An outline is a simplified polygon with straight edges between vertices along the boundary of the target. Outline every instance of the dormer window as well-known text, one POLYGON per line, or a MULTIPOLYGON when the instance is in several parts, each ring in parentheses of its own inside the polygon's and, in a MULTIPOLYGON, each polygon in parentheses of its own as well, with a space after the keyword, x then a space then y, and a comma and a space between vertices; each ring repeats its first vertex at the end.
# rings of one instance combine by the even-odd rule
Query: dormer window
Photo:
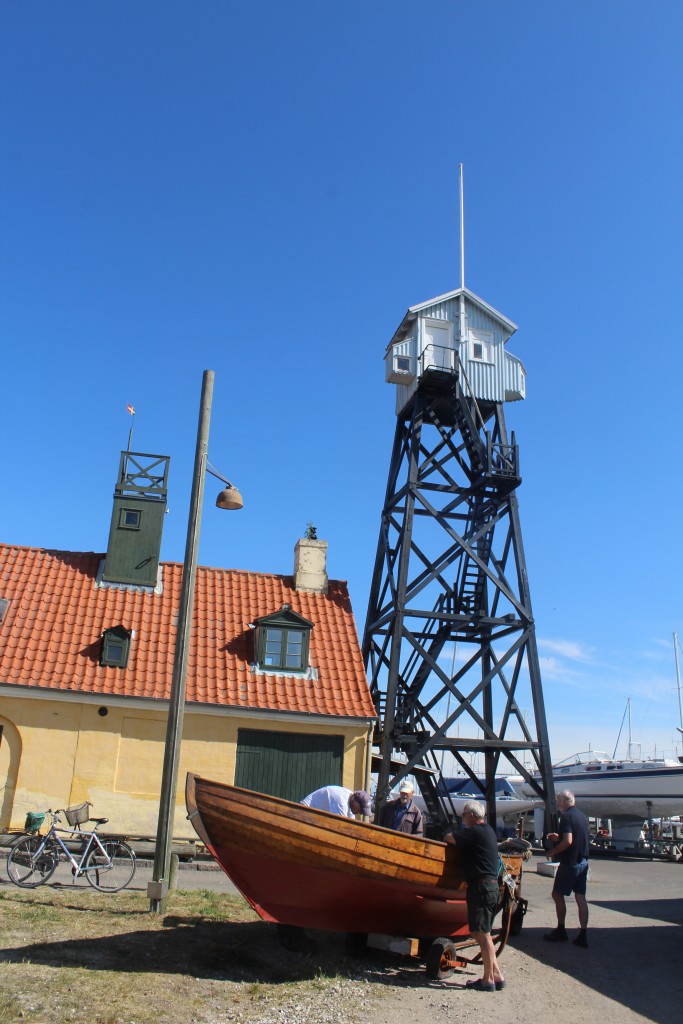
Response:
POLYGON ((123 668, 127 668, 130 646, 131 633, 122 626, 118 626, 105 630, 102 636, 102 650, 100 664, 104 666, 123 668))
POLYGON ((290 605, 284 604, 279 612, 263 617, 255 621, 255 654, 258 667, 263 671, 280 671, 303 673, 308 667, 309 644, 310 634, 314 624, 292 611, 290 605))

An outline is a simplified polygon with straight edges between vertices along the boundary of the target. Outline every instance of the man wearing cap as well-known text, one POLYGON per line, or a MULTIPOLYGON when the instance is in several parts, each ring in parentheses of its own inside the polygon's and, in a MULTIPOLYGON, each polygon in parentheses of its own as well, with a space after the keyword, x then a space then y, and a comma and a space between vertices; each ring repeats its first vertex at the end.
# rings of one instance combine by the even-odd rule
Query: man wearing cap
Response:
POLYGON ((368 794, 365 790, 352 791, 340 786, 327 786, 316 790, 302 799, 301 803, 314 809, 324 810, 343 816, 354 817, 358 814, 368 818, 371 813, 371 802, 368 794))
POLYGON ((414 790, 413 784, 407 779, 402 781, 399 787, 399 798, 386 803, 382 811, 379 824, 386 828, 417 836, 422 836, 424 832, 423 817, 421 812, 413 800, 414 790))

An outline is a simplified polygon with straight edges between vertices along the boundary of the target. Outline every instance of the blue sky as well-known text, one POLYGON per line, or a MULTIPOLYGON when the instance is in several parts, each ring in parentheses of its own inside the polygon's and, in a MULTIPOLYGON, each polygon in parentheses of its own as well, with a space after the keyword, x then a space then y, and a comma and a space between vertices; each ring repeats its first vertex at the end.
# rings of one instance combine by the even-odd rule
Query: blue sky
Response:
POLYGON ((133 449, 171 455, 170 495, 162 558, 182 560, 202 372, 216 370, 209 458, 245 495, 245 511, 225 516, 206 501, 199 560, 205 564, 288 573, 295 543, 311 519, 329 545, 329 574, 348 580, 359 630, 363 627, 395 422, 393 387, 384 383, 384 349, 408 306, 458 287, 458 162, 465 168, 467 286, 520 326, 508 345, 528 372, 528 398, 505 411, 520 446, 523 481, 519 496, 554 760, 591 745, 612 751, 627 698, 632 697, 634 736, 646 753, 674 751, 678 710, 672 632, 683 629, 681 581, 681 331, 672 310, 681 293, 683 9, 678 0, 575 2, 291 2, 35 2, 0 7, 0 323, 4 389, 4 457, 0 539, 9 543, 100 551, 106 547, 113 485, 129 428, 128 401, 137 408, 133 449))

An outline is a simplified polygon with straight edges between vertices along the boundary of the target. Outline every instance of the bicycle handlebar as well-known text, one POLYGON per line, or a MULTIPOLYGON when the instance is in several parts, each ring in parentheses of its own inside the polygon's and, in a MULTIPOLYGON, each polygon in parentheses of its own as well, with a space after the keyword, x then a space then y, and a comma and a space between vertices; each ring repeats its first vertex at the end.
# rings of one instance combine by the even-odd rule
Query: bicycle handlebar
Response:
MULTIPOLYGON (((80 823, 74 826, 70 825, 67 819, 66 823, 62 820, 61 815, 66 815, 66 808, 59 808, 55 810, 49 808, 44 812, 38 812, 47 815, 51 815, 51 827, 58 823, 61 825, 66 825, 66 830, 74 832, 82 832, 81 824, 86 823, 80 823)), ((109 820, 106 818, 91 818, 87 821, 92 824, 92 828, 86 831, 85 835, 89 831, 96 832, 100 825, 104 824, 109 820)))

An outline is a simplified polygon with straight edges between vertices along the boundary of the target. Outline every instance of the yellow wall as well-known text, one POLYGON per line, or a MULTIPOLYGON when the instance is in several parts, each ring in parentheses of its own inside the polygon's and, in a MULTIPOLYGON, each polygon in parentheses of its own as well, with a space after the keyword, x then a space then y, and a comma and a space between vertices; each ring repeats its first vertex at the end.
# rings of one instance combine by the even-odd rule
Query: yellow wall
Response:
MULTIPOLYGON (((107 716, 98 715, 98 705, 74 701, 4 697, 0 699, 0 722, 4 730, 0 747, 0 787, 4 787, 0 807, 0 830, 22 828, 27 811, 40 811, 78 804, 88 799, 92 804, 91 815, 109 818, 106 830, 133 836, 154 836, 156 832, 167 714, 165 709, 107 705, 107 716)), ((306 732, 344 736, 343 785, 353 790, 364 786, 366 728, 311 723, 310 719, 292 720, 264 719, 244 713, 209 714, 186 708, 178 778, 178 793, 173 836, 194 838, 194 831, 186 819, 183 782, 188 771, 231 784, 234 779, 238 729, 246 727, 281 732, 306 732)))

